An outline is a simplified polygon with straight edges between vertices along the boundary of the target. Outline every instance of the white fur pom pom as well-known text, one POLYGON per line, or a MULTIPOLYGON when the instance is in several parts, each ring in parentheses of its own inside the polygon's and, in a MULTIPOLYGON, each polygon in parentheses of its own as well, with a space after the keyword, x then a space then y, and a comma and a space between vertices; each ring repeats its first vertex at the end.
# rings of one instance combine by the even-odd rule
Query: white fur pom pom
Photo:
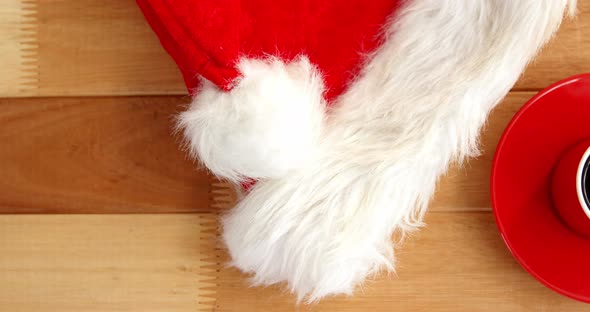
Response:
POLYGON ((387 32, 387 40, 374 54, 357 80, 335 103, 318 147, 311 160, 285 177, 260 181, 252 190, 223 220, 223 238, 232 258, 232 265, 253 275, 254 285, 267 285, 283 282, 301 299, 314 301, 328 295, 349 294, 369 275, 383 269, 394 269, 394 249, 390 240, 393 232, 405 233, 420 223, 437 181, 452 161, 460 160, 477 152, 477 138, 489 112, 505 95, 516 81, 528 62, 557 29, 568 6, 575 6, 575 0, 413 0, 407 2, 387 32))
POLYGON ((323 94, 324 88, 322 79, 318 71, 306 57, 300 57, 287 65, 275 58, 260 60, 242 59, 237 66, 242 75, 232 90, 228 92, 221 90, 208 81, 203 80, 203 86, 195 96, 189 109, 180 115, 178 126, 183 129, 191 154, 197 158, 216 175, 234 182, 239 182, 249 178, 257 179, 281 177, 291 170, 300 166, 314 149, 323 126, 325 113, 323 94))

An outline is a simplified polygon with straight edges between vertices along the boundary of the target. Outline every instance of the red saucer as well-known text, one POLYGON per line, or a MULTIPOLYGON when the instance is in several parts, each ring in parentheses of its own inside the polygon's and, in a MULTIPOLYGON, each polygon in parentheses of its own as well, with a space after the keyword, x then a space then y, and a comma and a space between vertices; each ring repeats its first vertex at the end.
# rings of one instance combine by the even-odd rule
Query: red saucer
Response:
POLYGON ((590 303, 590 239, 579 236, 562 223, 552 207, 550 191, 550 178, 552 170, 561 155, 568 147, 585 138, 590 138, 590 74, 583 74, 563 80, 545 89, 529 100, 515 116, 506 129, 497 148, 492 171, 491 184, 492 202, 497 225, 506 244, 513 255, 524 268, 537 279, 550 288, 571 298, 590 303))

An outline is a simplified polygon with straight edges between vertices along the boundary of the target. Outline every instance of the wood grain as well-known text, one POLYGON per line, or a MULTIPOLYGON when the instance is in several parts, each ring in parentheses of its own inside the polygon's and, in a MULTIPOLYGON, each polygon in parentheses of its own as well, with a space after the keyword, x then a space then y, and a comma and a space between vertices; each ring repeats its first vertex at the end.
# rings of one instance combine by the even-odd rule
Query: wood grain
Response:
POLYGON ((41 24, 39 30, 40 61, 39 66, 40 76, 39 93, 44 96, 85 95, 111 95, 185 94, 186 90, 179 71, 174 63, 161 46, 133 0, 39 0, 39 19, 41 24))
POLYGON ((89 215, 0 216, 0 311, 53 311, 194 311, 199 308, 197 301, 200 291, 199 277, 206 263, 202 262, 203 249, 199 237, 202 232, 199 214, 177 215, 89 215))
MULTIPOLYGON (((201 270, 211 265, 201 262, 201 254, 209 253, 201 248, 200 214, 174 214, 166 215, 0 215, 0 311, 206 311, 197 302, 201 270)), ((282 293, 279 287, 263 288, 247 288, 245 276, 232 269, 218 267, 219 275, 213 309, 219 311, 443 311, 587 311, 588 306, 553 293, 528 275, 511 257, 502 242, 489 212, 474 213, 431 213, 427 217, 428 226, 409 239, 400 251, 397 276, 383 277, 367 282, 354 298, 338 297, 326 300, 317 305, 296 307, 292 296, 282 293)))
POLYGON ((179 139, 172 135, 174 114, 186 104, 186 97, 123 97, 119 98, 56 98, 0 99, 0 187, 0 213, 143 213, 203 211, 209 208, 209 177, 205 171, 197 170, 197 165, 188 159, 180 149, 179 139))
MULTIPOLYGON (((188 160, 178 144, 179 138, 172 135, 174 115, 183 108, 188 99, 181 97, 118 97, 114 98, 66 98, 0 99, 0 147, 0 170, 4 176, 0 183, 0 213, 63 213, 172 212, 205 211, 209 206, 209 178, 205 172, 196 170, 196 164, 188 160)), ((469 161, 461 168, 452 168, 441 182, 431 209, 435 211, 459 211, 490 210, 489 191, 489 178, 495 147, 503 130, 514 114, 533 94, 529 92, 512 93, 493 113, 482 137, 482 156, 469 161)))
MULTIPOLYGON (((38 95, 43 96, 71 96, 181 94, 186 93, 181 76, 174 63, 159 44, 133 0, 8 0, 0 5, 0 52, 2 52, 0 78, 0 96, 38 95), (22 35, 22 28, 15 16, 14 10, 18 10, 22 3, 31 3, 37 12, 34 19, 27 18, 34 23, 26 27, 27 45, 40 48, 34 59, 38 59, 38 63, 22 62, 23 51, 20 44, 22 35), (28 63, 26 78, 15 78, 23 77, 20 65, 28 63), (29 85, 24 93, 22 79, 29 85)), ((579 13, 575 20, 567 20, 556 37, 542 53, 538 60, 529 68, 516 86, 515 90, 539 90, 555 81, 574 74, 590 71, 590 37, 582 35, 590 31, 590 0, 579 0, 579 13)))

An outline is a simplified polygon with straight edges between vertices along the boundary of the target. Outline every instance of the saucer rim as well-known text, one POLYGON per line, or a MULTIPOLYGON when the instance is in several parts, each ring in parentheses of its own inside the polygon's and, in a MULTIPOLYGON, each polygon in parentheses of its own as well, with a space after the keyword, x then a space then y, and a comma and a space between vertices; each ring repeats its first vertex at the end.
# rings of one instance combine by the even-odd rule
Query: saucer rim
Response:
MULTIPOLYGON (((590 303, 590 296, 584 296, 564 289, 550 282, 540 275, 527 264, 524 258, 518 252, 511 243, 506 234, 504 226, 498 214, 497 204, 498 200, 498 195, 495 191, 495 180, 497 176, 499 156, 514 127, 527 112, 530 109, 543 98, 555 90, 584 79, 590 80, 590 73, 583 73, 560 80, 543 89, 537 93, 524 104, 512 118, 504 130, 497 145, 493 160, 490 181, 490 194, 492 207, 495 223, 504 242, 514 259, 533 277, 547 287, 564 296, 586 303, 590 303)), ((590 98, 590 94, 587 96, 590 98)))

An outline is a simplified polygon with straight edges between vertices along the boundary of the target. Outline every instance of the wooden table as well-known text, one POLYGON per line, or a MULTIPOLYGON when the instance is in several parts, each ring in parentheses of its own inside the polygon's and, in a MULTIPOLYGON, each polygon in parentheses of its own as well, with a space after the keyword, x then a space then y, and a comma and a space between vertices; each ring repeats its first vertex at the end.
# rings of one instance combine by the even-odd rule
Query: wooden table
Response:
POLYGON ((537 91, 555 81, 590 69, 590 0, 580 0, 579 18, 568 22, 493 114, 483 136, 483 155, 461 168, 453 168, 442 181, 427 217, 427 226, 410 238, 400 251, 398 273, 394 276, 382 276, 366 283, 354 298, 332 298, 310 307, 294 305, 294 299, 277 288, 248 288, 245 276, 222 265, 226 256, 215 242, 216 215, 234 201, 226 186, 215 182, 178 150, 178 138, 171 135, 173 116, 189 101, 174 63, 163 51, 132 0, 1 0, 0 13, 0 311, 309 311, 589 311, 590 307, 551 292, 526 273, 510 256, 495 226, 489 202, 489 176, 493 152, 500 135, 512 115, 537 91))

